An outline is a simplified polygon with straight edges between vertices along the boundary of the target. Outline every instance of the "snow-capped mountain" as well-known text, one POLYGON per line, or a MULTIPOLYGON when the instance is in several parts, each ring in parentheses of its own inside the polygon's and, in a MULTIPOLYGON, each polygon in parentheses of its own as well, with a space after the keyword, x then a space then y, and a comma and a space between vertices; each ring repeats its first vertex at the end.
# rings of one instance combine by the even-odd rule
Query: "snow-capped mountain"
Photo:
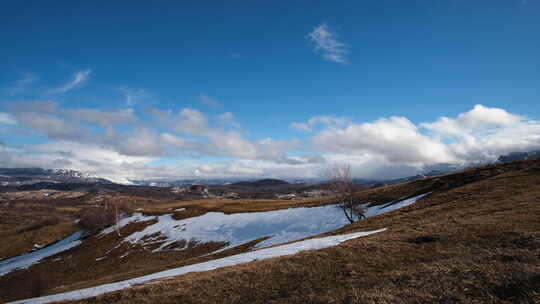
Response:
POLYGON ((33 184, 42 182, 63 183, 93 183, 112 184, 110 180, 73 170, 67 169, 54 169, 32 168, 0 168, 0 185, 5 186, 16 186, 33 184))

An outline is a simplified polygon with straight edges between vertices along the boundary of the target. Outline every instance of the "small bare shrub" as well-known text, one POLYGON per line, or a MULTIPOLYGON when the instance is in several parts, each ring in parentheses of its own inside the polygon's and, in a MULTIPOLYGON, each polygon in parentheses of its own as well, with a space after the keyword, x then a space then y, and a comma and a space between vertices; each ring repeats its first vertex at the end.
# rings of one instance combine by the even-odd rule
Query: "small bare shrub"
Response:
POLYGON ((105 228, 115 223, 115 215, 114 210, 107 210, 103 208, 94 208, 83 216, 79 223, 80 227, 90 232, 96 232, 105 228))
POLYGON ((124 203, 119 203, 115 204, 108 204, 102 207, 97 208, 93 208, 84 214, 81 219, 79 223, 80 227, 92 233, 99 231, 109 226, 116 224, 119 220, 120 214, 128 214, 132 213, 132 210, 128 204, 124 203))
POLYGON ((325 173, 326 176, 330 181, 329 185, 331 190, 336 196, 339 202, 340 206, 349 222, 352 223, 356 222, 365 217, 365 209, 354 199, 355 187, 352 181, 352 174, 351 165, 347 163, 342 164, 335 164, 331 167, 325 173))

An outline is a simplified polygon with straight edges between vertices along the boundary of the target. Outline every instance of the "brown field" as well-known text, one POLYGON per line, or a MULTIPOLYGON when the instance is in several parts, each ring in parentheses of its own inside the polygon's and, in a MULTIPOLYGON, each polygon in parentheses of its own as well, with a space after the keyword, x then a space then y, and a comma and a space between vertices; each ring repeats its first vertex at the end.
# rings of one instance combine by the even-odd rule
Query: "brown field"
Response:
POLYGON ((318 206, 331 203, 334 201, 330 198, 307 198, 303 199, 286 200, 270 199, 207 199, 166 203, 157 205, 144 205, 143 210, 151 212, 152 211, 169 211, 177 208, 196 209, 205 212, 221 212, 229 214, 233 213, 256 212, 268 211, 291 208, 318 206))
MULTIPOLYGON (((453 174, 358 192, 357 201, 379 204, 431 191, 431 195, 408 207, 352 224, 331 233, 336 234, 387 228, 386 232, 349 241, 336 247, 200 273, 189 274, 160 282, 80 301, 86 303, 540 303, 540 160, 530 160, 503 165, 487 166, 453 174)), ((133 251, 122 260, 110 258, 99 262, 94 261, 117 243, 112 233, 103 239, 91 237, 80 246, 60 255, 64 262, 55 264, 51 260, 0 278, 0 301, 12 300, 38 294, 50 294, 124 279, 160 270, 198 262, 213 258, 212 256, 200 257, 220 244, 208 244, 203 247, 184 252, 149 253, 140 248, 120 248, 112 257, 133 251)), ((244 203, 233 200, 229 202, 168 202, 155 206, 133 204, 138 207, 159 210, 184 207, 196 210, 252 210, 263 203, 244 203)), ((275 202, 273 208, 294 204, 299 201, 275 202)), ((245 251, 248 246, 223 253, 219 256, 245 251)), ((137 231, 137 224, 132 224, 123 229, 137 231)))

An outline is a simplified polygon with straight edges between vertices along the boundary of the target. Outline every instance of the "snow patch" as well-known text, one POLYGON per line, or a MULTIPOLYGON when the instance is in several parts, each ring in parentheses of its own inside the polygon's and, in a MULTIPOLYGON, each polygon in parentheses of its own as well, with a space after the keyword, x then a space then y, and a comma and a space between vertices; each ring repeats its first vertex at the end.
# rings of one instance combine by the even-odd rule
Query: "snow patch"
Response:
POLYGON ((384 213, 396 210, 410 205, 414 203, 418 200, 430 194, 431 192, 423 194, 417 196, 395 202, 391 202, 379 207, 380 206, 376 206, 369 208, 367 208, 365 215, 367 217, 375 216, 384 213))
POLYGON ((83 231, 78 231, 67 237, 51 245, 38 250, 1 261, 0 262, 0 276, 5 275, 15 270, 28 268, 29 267, 40 262, 42 260, 46 258, 61 252, 65 251, 81 244, 81 241, 79 240, 83 234, 83 231))
MULTIPOLYGON (((341 208, 335 205, 328 205, 318 207, 298 208, 261 212, 226 214, 219 212, 210 212, 200 216, 179 220, 175 220, 172 213, 159 216, 145 216, 140 213, 136 213, 120 221, 119 226, 122 227, 132 222, 156 220, 156 223, 146 226, 143 230, 124 237, 123 241, 143 246, 159 244, 153 251, 170 250, 184 250, 190 241, 199 243, 220 242, 228 244, 219 251, 231 248, 264 237, 269 237, 255 246, 257 248, 263 248, 298 240, 337 229, 349 223, 341 208), (184 243, 183 247, 177 245, 184 243)), ((427 193, 403 200, 389 203, 383 206, 377 206, 366 208, 366 217, 374 216, 410 205, 430 193, 427 193)), ((102 231, 100 235, 112 232, 117 228, 113 226, 102 231)))
POLYGON ((92 297, 107 293, 129 288, 135 285, 148 283, 152 281, 194 272, 202 272, 235 265, 295 254, 302 251, 309 250, 315 250, 329 247, 337 245, 348 240, 384 231, 386 228, 367 232, 360 232, 343 235, 325 237, 312 239, 290 244, 248 252, 206 262, 180 267, 140 277, 114 283, 106 284, 90 288, 83 289, 47 296, 11 302, 12 304, 19 303, 24 303, 39 304, 59 301, 76 300, 92 297))
MULTIPOLYGON (((261 248, 292 241, 327 232, 349 224, 341 209, 335 206, 321 206, 309 208, 299 208, 262 212, 227 214, 219 212, 210 212, 200 216, 180 220, 176 220, 169 214, 156 217, 157 223, 147 226, 144 230, 131 234, 123 239, 133 244, 147 245, 161 242, 160 247, 154 251, 163 250, 173 243, 194 240, 201 243, 212 242, 223 242, 228 244, 222 250, 233 247, 264 237, 270 237, 256 246, 261 248)), ((183 247, 177 250, 186 249, 187 244, 183 247)))
POLYGON ((124 228, 122 227, 126 226, 131 223, 149 221, 155 219, 155 216, 146 216, 141 213, 135 213, 129 217, 125 217, 121 219, 118 223, 118 225, 114 225, 110 227, 106 228, 100 232, 99 236, 103 236, 106 234, 113 232, 117 229, 124 228))

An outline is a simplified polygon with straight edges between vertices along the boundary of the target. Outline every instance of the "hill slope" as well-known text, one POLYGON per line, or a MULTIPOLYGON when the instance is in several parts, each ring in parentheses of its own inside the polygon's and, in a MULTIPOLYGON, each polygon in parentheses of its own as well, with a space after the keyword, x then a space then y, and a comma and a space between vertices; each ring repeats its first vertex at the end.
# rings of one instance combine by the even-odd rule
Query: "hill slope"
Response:
MULTIPOLYGON (((347 226, 333 233, 365 231, 387 227, 388 231, 368 237, 351 240, 342 245, 322 250, 305 252, 293 256, 258 262, 201 273, 189 274, 156 284, 102 296, 85 302, 94 303, 327 303, 538 303, 540 299, 540 198, 540 162, 535 160, 504 165, 490 166, 454 174, 445 180, 456 183, 443 185, 430 196, 409 207, 347 226)), ((406 183, 378 191, 389 192, 405 187, 419 187, 423 184, 406 183)))
MULTIPOLYGON (((356 199, 373 207, 429 192, 430 195, 405 208, 369 218, 326 234, 337 235, 388 228, 384 232, 358 239, 349 240, 339 246, 199 273, 190 273, 150 285, 140 286, 82 301, 88 303, 340 303, 535 303, 539 302, 540 271, 540 160, 528 160, 504 164, 487 166, 380 188, 361 191, 356 194, 356 199)), ((45 294, 54 294, 121 280, 179 266, 206 261, 221 255, 189 259, 190 251, 154 254, 150 252, 135 256, 132 248, 125 248, 132 252, 126 258, 110 256, 109 268, 98 268, 99 264, 90 248, 103 252, 114 246, 115 234, 101 238, 94 238, 84 241, 81 247, 60 255, 62 264, 45 262, 35 267, 0 278, 0 285, 8 287, 0 293, 6 299, 20 299, 22 294, 9 294, 21 288, 21 282, 30 282, 41 275, 56 282, 44 289, 45 294), (89 256, 87 264, 81 265, 72 261, 82 254, 89 256), (70 273, 59 271, 73 263, 70 273), (171 260, 179 256, 186 255, 185 261, 171 260), (106 248, 101 244, 110 240, 106 248), (79 279, 71 282, 65 278, 79 279)), ((136 225, 122 230, 122 235, 129 235, 129 229, 140 232, 142 227, 136 225)))

